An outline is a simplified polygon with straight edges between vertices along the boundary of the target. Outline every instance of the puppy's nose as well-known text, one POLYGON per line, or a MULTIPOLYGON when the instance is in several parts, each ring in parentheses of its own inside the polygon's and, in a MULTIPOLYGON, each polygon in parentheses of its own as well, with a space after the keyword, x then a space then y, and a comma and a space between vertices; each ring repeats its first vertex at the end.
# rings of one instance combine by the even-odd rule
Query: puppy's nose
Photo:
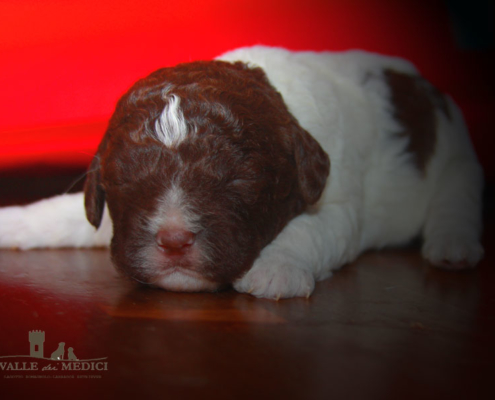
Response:
POLYGON ((169 229, 163 229, 158 232, 156 236, 156 241, 159 246, 167 253, 176 253, 178 254, 183 253, 194 243, 195 239, 195 234, 187 230, 178 228, 171 228, 169 229))

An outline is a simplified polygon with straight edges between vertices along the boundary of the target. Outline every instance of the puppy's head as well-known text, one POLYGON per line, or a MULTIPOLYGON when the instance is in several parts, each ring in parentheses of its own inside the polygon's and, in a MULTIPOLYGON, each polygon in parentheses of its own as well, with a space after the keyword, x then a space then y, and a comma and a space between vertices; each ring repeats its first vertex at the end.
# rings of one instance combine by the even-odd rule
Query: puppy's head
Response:
POLYGON ((114 226, 111 246, 112 258, 118 268, 137 280, 171 290, 188 291, 214 290, 239 278, 249 269, 263 247, 272 241, 289 220, 317 201, 323 190, 329 171, 329 159, 317 142, 298 123, 288 110, 279 94, 269 83, 263 71, 240 63, 232 64, 218 61, 185 64, 159 70, 134 85, 119 101, 104 138, 92 163, 85 186, 85 204, 88 219, 95 227, 99 226, 106 201, 114 226))

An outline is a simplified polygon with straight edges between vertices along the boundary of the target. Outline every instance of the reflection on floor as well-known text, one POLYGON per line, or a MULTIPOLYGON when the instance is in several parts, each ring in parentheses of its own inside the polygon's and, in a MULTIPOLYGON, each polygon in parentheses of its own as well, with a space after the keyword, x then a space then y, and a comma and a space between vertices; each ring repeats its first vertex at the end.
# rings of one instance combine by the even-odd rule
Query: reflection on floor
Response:
POLYGON ((495 275, 490 254, 477 271, 453 273, 432 269, 422 261, 416 249, 369 252, 328 280, 319 283, 312 298, 275 301, 262 300, 230 290, 213 294, 172 293, 141 286, 119 276, 112 267, 107 250, 0 251, 0 365, 1 393, 35 396, 40 387, 74 391, 84 397, 110 387, 116 396, 149 396, 161 393, 167 398, 200 396, 204 398, 364 398, 369 399, 450 398, 477 397, 494 372, 495 296, 495 275), (29 366, 29 332, 44 331, 44 359, 36 359, 38 370, 14 370, 15 364, 29 366), (48 359, 61 343, 65 346, 61 361, 48 359), (69 361, 69 347, 80 361, 69 361), (17 359, 6 356, 26 355, 17 359))

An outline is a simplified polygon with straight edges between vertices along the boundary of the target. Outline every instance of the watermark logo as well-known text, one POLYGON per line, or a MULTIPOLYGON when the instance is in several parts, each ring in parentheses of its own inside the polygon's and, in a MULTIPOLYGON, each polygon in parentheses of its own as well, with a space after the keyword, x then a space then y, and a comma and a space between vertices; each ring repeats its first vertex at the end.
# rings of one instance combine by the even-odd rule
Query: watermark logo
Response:
POLYGON ((87 359, 81 359, 77 358, 74 348, 70 347, 66 348, 65 342, 60 342, 55 350, 51 352, 49 357, 45 357, 45 332, 38 330, 29 331, 29 355, 14 355, 0 356, 0 371, 4 372, 4 378, 68 378, 97 377, 101 378, 101 375, 86 374, 95 372, 108 371, 108 364, 107 357, 87 359), (49 371, 57 371, 63 375, 52 375, 48 374, 36 375, 38 371, 45 373, 49 371), (86 373, 82 375, 72 375, 73 371, 82 372, 86 373), (18 374, 28 372, 30 374, 18 374))

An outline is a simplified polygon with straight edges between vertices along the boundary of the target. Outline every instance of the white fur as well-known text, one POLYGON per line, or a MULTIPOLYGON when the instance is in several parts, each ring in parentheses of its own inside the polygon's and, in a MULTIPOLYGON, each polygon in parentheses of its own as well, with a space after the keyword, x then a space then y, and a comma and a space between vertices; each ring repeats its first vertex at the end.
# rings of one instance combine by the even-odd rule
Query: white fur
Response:
POLYGON ((157 138, 164 144, 169 147, 177 145, 185 139, 188 132, 186 123, 180 107, 180 97, 176 95, 171 95, 168 103, 165 107, 160 117, 155 123, 155 127, 157 138))
POLYGON ((75 194, 67 194, 45 199, 27 206, 16 206, 0 208, 0 247, 24 250, 38 248, 83 247, 101 247, 109 245, 112 234, 112 225, 106 208, 100 229, 96 232, 86 219, 84 208, 84 197, 82 193, 75 194))
MULTIPOLYGON (((405 150, 409 139, 393 134, 401 131, 390 110, 390 93, 381 73, 385 67, 415 75, 416 69, 405 60, 357 51, 337 53, 290 52, 282 49, 259 47, 238 49, 219 58, 228 61, 244 61, 263 68, 272 84, 279 90, 290 110, 304 128, 311 133, 329 155, 331 162, 331 175, 320 201, 307 212, 293 219, 271 244, 265 247, 249 272, 233 285, 237 290, 268 298, 307 296, 313 291, 315 281, 330 277, 332 271, 353 260, 365 249, 401 244, 420 234, 424 236, 423 255, 432 262, 466 262, 473 265, 480 260, 483 251, 479 243, 481 228, 480 201, 482 173, 471 145, 461 113, 450 99, 449 108, 454 120, 447 119, 441 112, 437 112, 438 130, 435 154, 423 176, 405 150)), ((85 220, 81 194, 46 200, 24 208, 12 207, 0 210, 0 246, 21 248, 95 245, 109 242, 111 233, 109 218, 104 219, 102 228, 96 234, 85 220)), ((166 144, 177 144, 187 132, 177 97, 171 99, 156 127, 166 144)))

